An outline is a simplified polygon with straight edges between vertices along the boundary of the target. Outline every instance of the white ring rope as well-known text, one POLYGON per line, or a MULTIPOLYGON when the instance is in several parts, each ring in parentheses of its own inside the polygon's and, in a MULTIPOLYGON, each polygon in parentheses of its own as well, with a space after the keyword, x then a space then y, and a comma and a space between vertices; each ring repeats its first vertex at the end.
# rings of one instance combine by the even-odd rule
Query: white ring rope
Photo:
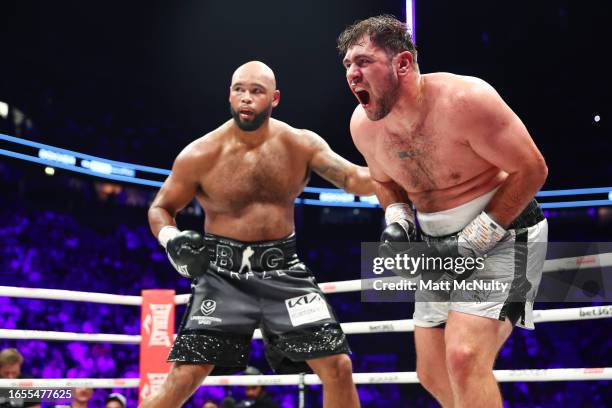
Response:
MULTIPOLYGON (((580 270, 601 267, 612 267, 612 253, 602 253, 600 254, 577 257, 558 258, 545 261, 543 271, 545 273, 573 270, 580 270)), ((398 282, 404 278, 397 276, 378 279, 376 278, 329 282, 318 284, 322 291, 327 294, 332 293, 359 292, 359 291, 372 289, 374 281, 394 282, 398 282)), ((184 304, 188 303, 190 294, 175 295, 175 304, 184 304)))
MULTIPOLYGON (((603 367, 601 368, 567 368, 545 369, 495 370, 494 374, 498 382, 534 382, 567 381, 612 380, 612 367, 603 367)), ((98 388, 137 388, 140 382, 138 378, 99 379, 87 378, 80 379, 0 379, 0 388, 71 388, 75 387, 98 388)), ((264 375, 242 376, 210 376, 205 379, 202 386, 230 386, 263 385, 268 386, 297 385, 300 381, 300 375, 264 375)), ((385 373, 353 373, 353 379, 356 384, 414 384, 419 383, 416 372, 387 372, 385 373)), ((322 384, 320 380, 315 374, 306 374, 303 382, 308 385, 322 384)))
MULTIPOLYGON (((140 306, 142 302, 142 296, 134 296, 64 290, 0 286, 0 296, 56 300, 77 301, 111 304, 140 306)), ((602 253, 594 255, 553 259, 545 261, 543 272, 555 272, 569 270, 577 270, 612 266, 612 253, 602 253)), ((373 281, 380 279, 369 279, 365 280, 357 279, 353 280, 320 283, 320 287, 324 293, 336 293, 360 291, 372 288, 373 281)), ((175 301, 176 305, 188 303, 190 294, 175 295, 175 301)), ((384 281, 400 281, 400 277, 383 278, 384 281)))
MULTIPOLYGON (((599 368, 526 369, 520 370, 495 370, 494 374, 498 382, 533 381, 612 380, 612 367, 599 368)), ((0 296, 88 302, 137 306, 142 304, 142 297, 52 289, 40 289, 0 286, 0 296)), ((136 378, 100 379, 85 378, 81 379, 0 379, 0 388, 67 388, 78 387, 101 388, 138 388, 140 380, 136 378)), ((24 339, 101 342, 129 344, 139 344, 142 340, 140 335, 92 334, 46 331, 0 329, 0 338, 9 339, 24 339)), ((612 305, 575 308, 540 310, 534 311, 534 322, 544 322, 586 320, 612 317, 612 305)), ((209 376, 202 385, 297 385, 300 381, 300 375, 268 375, 264 376, 209 376)), ((612 252, 583 257, 546 260, 543 272, 551 272, 612 266, 612 252)), ((410 332, 414 330, 414 323, 412 319, 399 320, 341 323, 342 327, 346 334, 357 334, 391 332, 410 332)), ((353 379, 356 384, 410 384, 419 382, 415 372, 388 372, 386 373, 353 373, 353 379)), ((335 293, 366 290, 374 279, 322 283, 320 286, 324 293, 335 293)), ((320 384, 319 378, 314 374, 304 375, 304 384, 320 384)), ((187 303, 189 294, 175 296, 175 304, 187 303)), ((260 330, 256 330, 253 338, 261 338, 260 330)))
POLYGON ((140 344, 141 340, 141 335, 105 334, 96 334, 53 331, 26 330, 8 329, 0 329, 0 339, 31 340, 67 341, 68 342, 74 341, 93 342, 104 342, 120 344, 140 344))
MULTIPOLYGON (((67 332, 26 330, 6 329, 0 329, 0 339, 45 340, 68 341, 103 342, 129 344, 139 344, 141 340, 141 335, 99 334, 86 334, 67 332)), ((571 308, 537 310, 532 313, 535 323, 567 321, 588 320, 612 317, 612 305, 608 305, 571 308)), ((340 323, 345 334, 361 334, 399 332, 414 332, 414 323, 412 318, 402 320, 396 320, 340 323)), ((262 339, 261 331, 257 329, 254 334, 254 339, 262 339)))
POLYGON ((54 300, 75 301, 110 304, 127 305, 140 306, 142 303, 142 296, 134 296, 78 291, 51 289, 29 288, 20 287, 0 286, 0 296, 24 298, 30 298, 54 300))

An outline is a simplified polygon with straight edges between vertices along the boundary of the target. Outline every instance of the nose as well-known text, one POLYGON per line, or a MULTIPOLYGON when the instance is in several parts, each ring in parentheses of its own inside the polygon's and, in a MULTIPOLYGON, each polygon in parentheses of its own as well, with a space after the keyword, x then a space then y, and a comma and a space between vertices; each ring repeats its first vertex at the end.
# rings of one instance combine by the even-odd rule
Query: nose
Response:
POLYGON ((358 68, 355 64, 351 64, 348 68, 346 72, 346 75, 348 83, 351 84, 360 82, 361 76, 361 74, 358 68))
POLYGON ((244 91, 246 92, 242 93, 241 102, 247 104, 253 103, 252 102, 252 100, 251 95, 249 91, 244 91))

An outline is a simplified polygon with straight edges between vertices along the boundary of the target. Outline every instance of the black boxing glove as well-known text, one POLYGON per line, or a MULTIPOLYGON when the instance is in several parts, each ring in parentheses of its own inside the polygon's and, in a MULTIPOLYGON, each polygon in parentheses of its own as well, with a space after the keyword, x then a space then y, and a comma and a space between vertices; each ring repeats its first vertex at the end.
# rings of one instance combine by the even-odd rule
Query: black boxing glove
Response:
POLYGON ((401 252, 405 251, 409 248, 409 244, 418 240, 417 232, 415 224, 414 214, 409 204, 405 203, 395 203, 387 206, 385 213, 385 219, 387 226, 383 231, 380 238, 379 255, 383 257, 392 257, 401 252))
POLYGON ((167 255, 171 263, 181 276, 192 279, 199 277, 205 272, 210 262, 208 251, 205 245, 203 236, 199 232, 188 230, 180 232, 176 227, 170 226, 165 226, 160 232, 158 238, 161 244, 165 247, 167 255))

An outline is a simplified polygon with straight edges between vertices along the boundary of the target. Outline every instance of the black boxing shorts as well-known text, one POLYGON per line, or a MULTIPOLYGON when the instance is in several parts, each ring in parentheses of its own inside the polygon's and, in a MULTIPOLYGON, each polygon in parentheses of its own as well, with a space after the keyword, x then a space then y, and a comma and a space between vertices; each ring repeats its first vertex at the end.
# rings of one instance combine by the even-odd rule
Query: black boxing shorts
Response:
POLYGON ((276 241, 242 242, 206 233, 205 239, 211 258, 211 263, 203 275, 193 281, 191 297, 169 356, 168 361, 216 365, 213 374, 219 375, 235 373, 243 370, 247 365, 254 329, 260 328, 264 337, 266 358, 276 373, 283 374, 288 373, 311 372, 305 361, 326 356, 350 352, 346 338, 331 307, 327 302, 311 271, 297 258, 295 235, 276 241))

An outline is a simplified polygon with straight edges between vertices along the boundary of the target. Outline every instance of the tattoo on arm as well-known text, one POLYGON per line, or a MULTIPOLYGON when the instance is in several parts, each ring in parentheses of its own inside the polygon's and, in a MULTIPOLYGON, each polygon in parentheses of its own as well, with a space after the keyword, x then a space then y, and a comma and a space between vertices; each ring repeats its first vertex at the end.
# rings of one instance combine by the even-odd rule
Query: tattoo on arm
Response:
POLYGON ((314 151, 314 159, 310 162, 311 169, 319 175, 339 188, 345 189, 351 175, 351 163, 345 160, 332 151, 326 142, 318 135, 309 132, 308 135, 310 137, 309 144, 314 151))
POLYGON ((322 177, 329 181, 338 187, 345 188, 347 183, 348 173, 348 169, 345 163, 338 159, 334 157, 330 157, 326 162, 318 166, 313 167, 313 170, 322 177))

